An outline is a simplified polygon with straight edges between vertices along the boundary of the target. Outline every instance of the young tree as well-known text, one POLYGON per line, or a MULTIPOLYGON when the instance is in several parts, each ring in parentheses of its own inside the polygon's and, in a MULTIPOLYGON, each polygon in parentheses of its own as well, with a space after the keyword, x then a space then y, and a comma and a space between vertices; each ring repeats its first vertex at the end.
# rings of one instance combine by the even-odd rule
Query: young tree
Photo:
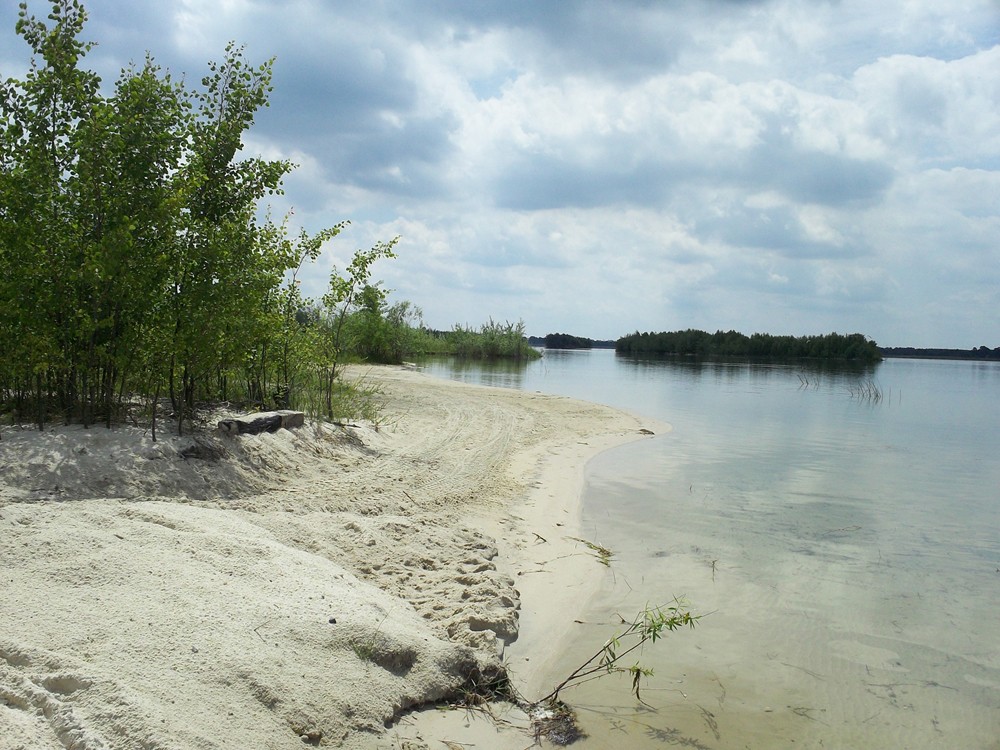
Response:
POLYGON ((311 237, 303 229, 294 243, 287 238, 286 225, 276 226, 270 223, 265 229, 268 243, 281 249, 288 259, 296 259, 293 271, 289 274, 283 287, 276 289, 269 300, 270 338, 263 341, 261 348, 273 350, 274 375, 275 401, 286 407, 297 399, 300 380, 313 366, 319 350, 319 317, 308 314, 313 304, 302 296, 297 273, 306 261, 315 261, 325 243, 339 234, 349 222, 342 222, 311 237))
POLYGON ((210 74, 202 79, 202 90, 194 94, 195 112, 186 136, 190 147, 183 169, 176 179, 178 192, 185 197, 173 255, 170 303, 174 315, 171 343, 170 395, 181 425, 185 411, 193 408, 199 382, 205 391, 220 369, 229 369, 242 356, 248 336, 252 337, 266 308, 267 297, 293 263, 281 245, 267 242, 271 235, 256 224, 257 203, 266 195, 280 192, 281 179, 293 168, 289 161, 239 160, 243 132, 251 125, 258 109, 266 104, 270 86, 272 60, 254 68, 246 61, 242 48, 229 44, 223 63, 210 63, 210 74), (181 383, 178 389, 175 374, 180 374, 181 383))
MULTIPOLYGON (((109 427, 114 416, 118 399, 116 389, 125 387, 135 367, 153 364, 167 352, 162 344, 165 321, 164 293, 170 278, 169 258, 183 206, 174 189, 174 177, 182 166, 185 127, 188 119, 182 90, 160 75, 159 69, 148 58, 143 68, 123 70, 112 99, 99 102, 81 128, 76 178, 72 182, 75 206, 82 231, 79 240, 84 263, 80 278, 82 300, 87 308, 81 338, 74 347, 80 353, 83 394, 99 394, 98 401, 109 427), (88 381, 92 374, 100 379, 91 387, 88 381), (154 356, 141 357, 152 347, 154 356)), ((84 422, 95 399, 84 402, 84 422)))
POLYGON ((384 291, 369 283, 372 265, 381 258, 395 258, 394 249, 400 238, 396 237, 388 243, 379 242, 368 251, 357 250, 342 277, 336 267, 332 269, 327 293, 321 298, 329 329, 320 344, 320 356, 319 367, 324 399, 324 408, 327 419, 333 419, 333 391, 344 348, 343 342, 344 324, 348 314, 355 306, 361 293, 367 289, 370 298, 376 298, 379 306, 384 298, 384 291))
POLYGON ((78 39, 87 15, 78 0, 64 0, 53 4, 51 29, 28 13, 22 2, 16 29, 32 49, 32 64, 24 81, 5 80, 2 95, 2 219, 0 260, 4 281, 0 301, 7 322, 2 327, 19 331, 8 353, 17 387, 33 390, 36 422, 41 428, 47 417, 48 396, 55 391, 63 409, 70 413, 76 398, 76 370, 82 365, 74 354, 86 313, 82 308, 79 280, 85 266, 71 185, 78 170, 77 148, 82 124, 89 119, 98 101, 99 77, 78 68, 78 62, 92 46, 78 39))

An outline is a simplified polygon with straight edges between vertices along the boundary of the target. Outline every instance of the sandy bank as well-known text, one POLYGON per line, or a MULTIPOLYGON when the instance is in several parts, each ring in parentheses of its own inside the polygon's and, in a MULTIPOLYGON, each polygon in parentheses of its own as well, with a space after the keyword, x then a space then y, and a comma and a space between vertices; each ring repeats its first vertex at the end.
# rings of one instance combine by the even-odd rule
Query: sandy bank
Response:
POLYGON ((491 669, 503 650, 519 687, 531 694, 544 668, 545 647, 584 602, 594 564, 574 541, 584 461, 605 447, 638 437, 639 420, 605 407, 539 394, 464 386, 390 367, 364 371, 384 392, 382 424, 342 428, 314 426, 255 437, 226 438, 206 430, 192 437, 151 439, 141 428, 59 428, 42 433, 5 427, 0 438, 0 750, 59 748, 299 748, 305 744, 364 748, 401 746, 401 739, 385 726, 406 707, 450 694, 478 672, 491 669))

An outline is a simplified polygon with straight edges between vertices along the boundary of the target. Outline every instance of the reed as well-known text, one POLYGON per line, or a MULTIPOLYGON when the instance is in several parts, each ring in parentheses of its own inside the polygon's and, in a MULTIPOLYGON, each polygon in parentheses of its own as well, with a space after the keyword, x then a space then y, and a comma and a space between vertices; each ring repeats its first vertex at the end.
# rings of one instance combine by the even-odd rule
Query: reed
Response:
POLYGON ((863 380, 849 387, 848 391, 851 397, 856 400, 871 403, 878 403, 882 402, 886 395, 882 388, 874 381, 870 379, 863 380))

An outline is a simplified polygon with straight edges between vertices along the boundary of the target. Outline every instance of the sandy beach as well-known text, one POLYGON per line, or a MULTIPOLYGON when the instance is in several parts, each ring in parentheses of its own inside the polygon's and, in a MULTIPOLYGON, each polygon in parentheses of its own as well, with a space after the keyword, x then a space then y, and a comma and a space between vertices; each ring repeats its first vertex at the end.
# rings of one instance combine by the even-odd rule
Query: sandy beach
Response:
MULTIPOLYGON (((643 421, 610 408, 554 396, 444 382, 404 368, 364 368, 350 373, 381 389, 383 406, 379 424, 319 425, 255 436, 226 437, 209 422, 190 436, 152 438, 141 426, 33 429, 4 426, 0 432, 0 749, 193 748, 439 748, 463 711, 414 716, 408 709, 447 697, 506 663, 515 687, 529 698, 541 692, 548 656, 603 572, 577 538, 584 463, 615 444, 642 438, 643 421)), ((503 742, 527 747, 531 738, 514 730, 503 742)))

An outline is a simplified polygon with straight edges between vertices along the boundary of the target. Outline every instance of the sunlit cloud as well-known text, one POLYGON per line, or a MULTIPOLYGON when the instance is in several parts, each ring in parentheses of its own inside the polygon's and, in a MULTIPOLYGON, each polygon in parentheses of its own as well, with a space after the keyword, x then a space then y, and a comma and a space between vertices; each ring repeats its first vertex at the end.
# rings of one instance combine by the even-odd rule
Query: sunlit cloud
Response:
MULTIPOLYGON (((352 223, 301 276, 306 292, 320 295, 332 266, 344 264, 353 250, 400 235, 399 256, 376 269, 394 295, 421 307, 430 326, 523 318, 531 334, 564 331, 605 339, 640 330, 697 327, 800 334, 859 330, 888 345, 993 347, 1000 321, 1000 75, 1000 10, 992 0, 942 4, 925 0, 802 2, 795 0, 640 2, 341 3, 316 0, 164 0, 158 3, 89 0, 87 37, 100 43, 87 58, 108 82, 149 50, 161 65, 194 86, 232 40, 257 64, 275 57, 271 107, 260 112, 244 151, 299 164, 270 210, 313 232, 348 218, 352 223)), ((11 2, 0 9, 0 59, 6 76, 26 71, 27 47, 12 33, 17 11, 11 2)), ((31 11, 44 17, 48 3, 31 0, 31 11)))

